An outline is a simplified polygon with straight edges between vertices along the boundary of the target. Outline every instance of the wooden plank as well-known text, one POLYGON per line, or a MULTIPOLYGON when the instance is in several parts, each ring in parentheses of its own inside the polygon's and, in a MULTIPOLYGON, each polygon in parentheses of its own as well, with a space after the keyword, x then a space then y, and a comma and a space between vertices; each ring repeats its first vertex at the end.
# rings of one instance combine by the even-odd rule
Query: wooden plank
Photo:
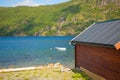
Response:
POLYGON ((75 44, 75 67, 77 67, 77 53, 76 55, 77 51, 77 46, 75 44))

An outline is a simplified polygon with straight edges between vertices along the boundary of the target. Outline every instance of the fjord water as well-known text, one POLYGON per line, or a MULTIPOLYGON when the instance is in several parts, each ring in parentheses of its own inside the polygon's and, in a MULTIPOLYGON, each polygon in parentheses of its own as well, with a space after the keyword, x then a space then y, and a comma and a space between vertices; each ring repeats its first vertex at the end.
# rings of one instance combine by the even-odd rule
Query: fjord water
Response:
POLYGON ((0 37, 0 69, 4 68, 8 68, 12 67, 16 68, 17 67, 28 67, 33 66, 46 65, 50 63, 54 63, 59 62, 65 66, 74 67, 74 47, 68 43, 74 36, 47 36, 45 37, 0 37), (62 51, 57 49, 56 48, 56 47, 66 48, 67 49, 62 51))

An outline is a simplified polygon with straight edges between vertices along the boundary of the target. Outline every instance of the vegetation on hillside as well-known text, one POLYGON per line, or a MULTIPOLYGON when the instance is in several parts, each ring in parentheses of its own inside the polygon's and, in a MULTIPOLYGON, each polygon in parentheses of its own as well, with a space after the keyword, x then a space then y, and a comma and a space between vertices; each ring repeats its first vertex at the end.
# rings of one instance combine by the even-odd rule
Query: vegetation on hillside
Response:
POLYGON ((61 72, 59 68, 54 68, 56 69, 43 69, 29 70, 20 71, 12 72, 4 72, 0 73, 0 80, 90 80, 90 78, 88 77, 82 72, 75 69, 70 70, 72 71, 65 72, 61 72))
POLYGON ((72 0, 64 3, 52 5, 47 5, 36 7, 19 6, 17 7, 0 7, 0 36, 54 36, 71 35, 77 35, 87 27, 93 23, 96 22, 108 20, 112 19, 116 19, 120 18, 120 0, 72 0))

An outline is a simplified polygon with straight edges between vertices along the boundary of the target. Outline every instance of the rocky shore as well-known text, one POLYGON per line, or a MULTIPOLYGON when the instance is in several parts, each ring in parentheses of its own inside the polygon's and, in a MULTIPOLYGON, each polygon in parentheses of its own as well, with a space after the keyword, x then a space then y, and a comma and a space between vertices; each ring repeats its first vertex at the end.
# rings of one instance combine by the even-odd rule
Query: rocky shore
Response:
POLYGON ((0 69, 0 72, 10 72, 19 71, 30 70, 43 69, 48 69, 59 68, 61 72, 64 72, 71 71, 71 69, 66 67, 59 63, 53 63, 55 64, 52 63, 47 65, 42 65, 33 67, 29 67, 19 68, 14 68, 4 69, 0 69))

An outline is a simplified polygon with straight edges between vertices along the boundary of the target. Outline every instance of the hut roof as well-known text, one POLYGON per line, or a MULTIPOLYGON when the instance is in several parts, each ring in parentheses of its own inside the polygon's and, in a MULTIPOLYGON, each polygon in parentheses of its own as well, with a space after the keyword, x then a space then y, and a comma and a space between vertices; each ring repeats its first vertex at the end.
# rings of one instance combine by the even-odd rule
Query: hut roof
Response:
POLYGON ((119 41, 120 43, 120 19, 116 19, 118 20, 111 20, 102 22, 98 22, 93 24, 86 29, 81 33, 73 39, 71 40, 72 44, 75 43, 81 43, 96 44, 110 46, 115 46, 115 43, 116 45, 119 41))

